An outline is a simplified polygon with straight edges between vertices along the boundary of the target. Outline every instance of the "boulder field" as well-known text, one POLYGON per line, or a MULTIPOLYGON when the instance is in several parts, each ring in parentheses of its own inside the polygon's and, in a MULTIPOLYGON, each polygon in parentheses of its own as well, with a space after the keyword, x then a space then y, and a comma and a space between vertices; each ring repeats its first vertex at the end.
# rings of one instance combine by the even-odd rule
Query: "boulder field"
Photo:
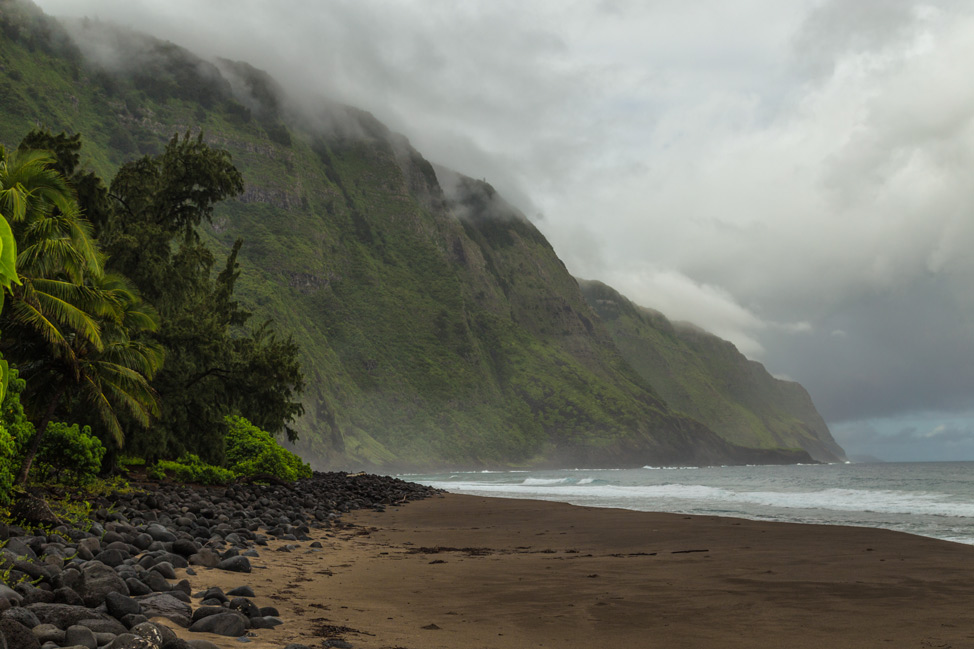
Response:
MULTIPOLYGON (((365 508, 382 511, 386 506, 426 498, 437 490, 389 477, 335 472, 320 473, 291 484, 239 484, 216 488, 163 483, 144 484, 94 501, 90 520, 76 527, 64 524, 47 513, 20 525, 0 524, 0 649, 206 649, 214 645, 205 640, 181 640, 160 618, 190 630, 242 638, 282 623, 275 608, 255 606, 253 589, 248 584, 225 592, 216 587, 193 593, 187 580, 177 580, 176 569, 185 569, 192 575, 200 567, 238 572, 243 579, 269 540, 310 541, 310 530, 334 526, 342 513, 365 508)), ((41 513, 47 508, 36 505, 26 510, 41 513)), ((302 649, 304 645, 292 644, 283 649, 302 649)))

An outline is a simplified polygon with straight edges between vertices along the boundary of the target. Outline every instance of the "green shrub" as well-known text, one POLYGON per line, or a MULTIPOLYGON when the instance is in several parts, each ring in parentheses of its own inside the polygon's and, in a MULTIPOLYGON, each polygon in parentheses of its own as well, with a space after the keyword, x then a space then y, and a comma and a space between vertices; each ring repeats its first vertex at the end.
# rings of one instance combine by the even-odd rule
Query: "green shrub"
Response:
POLYGON ((147 476, 153 479, 170 479, 181 482, 191 482, 211 485, 229 483, 241 475, 252 476, 266 474, 287 481, 293 481, 303 477, 310 477, 312 469, 295 454, 280 446, 271 434, 255 426, 243 417, 230 416, 225 419, 229 430, 225 438, 227 466, 221 467, 205 463, 198 456, 188 453, 176 460, 161 460, 147 470, 147 476))
POLYGON ((153 479, 163 479, 168 478, 181 482, 190 482, 208 485, 226 484, 232 481, 237 477, 236 473, 225 468, 205 463, 198 456, 187 453, 175 461, 167 460, 161 460, 148 470, 148 476, 153 479))
POLYGON ((50 422, 39 448, 33 467, 32 473, 35 478, 42 481, 58 481, 69 480, 77 484, 89 482, 97 476, 106 450, 100 440, 92 435, 89 425, 79 429, 78 424, 69 425, 62 422, 50 422))
POLYGON ((20 467, 21 450, 33 435, 34 427, 26 419, 20 399, 20 395, 25 386, 25 381, 19 378, 17 370, 9 366, 6 378, 6 387, 0 409, 0 506, 9 503, 11 497, 13 482, 20 467))
POLYGON ((16 452, 16 446, 12 437, 7 431, 1 422, 0 425, 0 506, 9 503, 14 478, 18 467, 16 461, 17 457, 16 452))
POLYGON ((280 446, 270 433, 259 428, 241 416, 227 416, 226 457, 227 466, 237 473, 244 475, 268 474, 283 480, 292 481, 305 477, 310 477, 312 473, 310 466, 302 461, 297 455, 280 446))
POLYGON ((27 418, 20 400, 20 396, 26 386, 26 382, 19 378, 19 372, 12 366, 9 371, 9 380, 0 409, 0 421, 15 445, 16 463, 19 469, 19 460, 27 444, 32 440, 35 430, 34 426, 27 418))
POLYGON ((142 457, 128 456, 120 456, 117 460, 118 466, 123 470, 130 470, 143 467, 146 465, 146 459, 142 457))

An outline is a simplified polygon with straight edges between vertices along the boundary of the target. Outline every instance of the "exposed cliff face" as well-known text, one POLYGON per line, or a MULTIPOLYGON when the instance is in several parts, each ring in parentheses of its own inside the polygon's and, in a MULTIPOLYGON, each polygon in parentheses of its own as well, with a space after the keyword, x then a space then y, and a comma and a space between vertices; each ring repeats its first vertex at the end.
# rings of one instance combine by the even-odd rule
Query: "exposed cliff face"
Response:
POLYGON ((609 287, 599 282, 584 281, 579 283, 588 302, 599 314, 625 358, 654 388, 669 406, 702 422, 730 442, 741 445, 768 448, 792 447, 804 449, 815 459, 825 462, 844 460, 846 455, 835 441, 804 388, 797 383, 773 378, 761 364, 744 357, 733 344, 686 323, 672 323, 659 312, 637 306, 609 287))
MULTIPOLYGON (((807 461, 806 454, 769 449, 755 451, 734 446, 698 422, 672 411, 626 360, 542 234, 487 185, 431 165, 408 143, 362 110, 326 105, 313 115, 290 113, 272 80, 247 65, 225 61, 209 64, 170 44, 128 34, 112 37, 142 62, 140 67, 107 68, 69 53, 71 45, 37 36, 36 24, 49 24, 32 13, 27 26, 5 31, 16 36, 0 41, 0 91, 4 91, 5 112, 0 117, 0 141, 12 146, 36 123, 83 134, 92 164, 106 177, 120 161, 157 149, 174 133, 200 128, 209 142, 228 149, 245 177, 245 194, 219 208, 205 235, 214 248, 225 249, 242 236, 240 301, 260 318, 271 318, 301 345, 307 381, 305 418, 298 424, 303 455, 320 466, 409 468, 579 464, 620 466, 807 461), (41 91, 20 82, 26 77, 45 78, 41 91)), ((77 28, 97 30, 88 37, 106 40, 105 28, 94 23, 77 28)), ((0 12, 0 22, 24 18, 0 12)), ((0 7, 21 6, 0 0, 0 7)))

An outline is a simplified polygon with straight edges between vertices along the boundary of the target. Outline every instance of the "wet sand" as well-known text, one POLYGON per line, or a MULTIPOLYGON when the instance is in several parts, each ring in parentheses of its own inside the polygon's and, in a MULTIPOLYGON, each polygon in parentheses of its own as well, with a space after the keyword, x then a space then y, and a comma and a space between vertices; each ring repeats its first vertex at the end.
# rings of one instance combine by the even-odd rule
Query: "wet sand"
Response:
MULTIPOLYGON (((286 623, 274 630, 260 630, 246 646, 256 649, 280 649, 291 641, 319 647, 326 638, 342 638, 357 649, 389 649, 659 647, 664 648, 947 648, 974 647, 974 547, 876 529, 801 525, 581 507, 546 502, 447 495, 380 512, 356 512, 342 518, 347 528, 311 531, 324 548, 313 552, 306 541, 290 552, 275 551, 281 542, 262 550, 250 575, 202 569, 191 581, 194 587, 253 585, 257 604, 278 606, 286 623)), ((242 646, 237 639, 180 631, 181 637, 205 638, 223 648, 242 646)))

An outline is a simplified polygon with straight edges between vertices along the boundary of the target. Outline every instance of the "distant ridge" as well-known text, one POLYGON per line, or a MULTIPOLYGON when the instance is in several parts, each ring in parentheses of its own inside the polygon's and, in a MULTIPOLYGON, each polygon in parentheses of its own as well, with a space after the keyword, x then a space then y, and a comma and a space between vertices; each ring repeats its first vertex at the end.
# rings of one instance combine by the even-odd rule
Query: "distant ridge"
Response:
POLYGON ((688 323, 673 323, 658 311, 638 306, 607 285, 596 281, 580 281, 580 286, 587 301, 599 315, 625 358, 671 407, 702 422, 728 441, 739 445, 769 448, 789 447, 803 449, 820 462, 844 461, 845 453, 835 441, 808 394, 800 384, 775 378, 760 363, 749 360, 739 352, 733 344, 688 323))

